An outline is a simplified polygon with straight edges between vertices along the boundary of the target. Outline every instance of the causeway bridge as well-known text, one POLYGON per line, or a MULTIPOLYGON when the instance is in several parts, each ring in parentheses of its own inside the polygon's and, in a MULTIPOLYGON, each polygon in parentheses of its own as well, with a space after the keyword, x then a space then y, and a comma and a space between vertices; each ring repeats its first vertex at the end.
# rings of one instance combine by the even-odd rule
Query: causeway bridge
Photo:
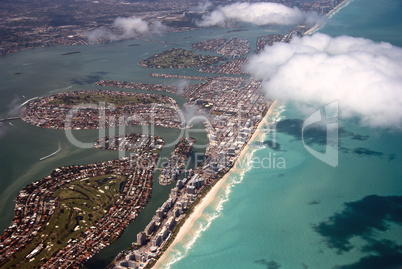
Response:
POLYGON ((6 118, 0 119, 0 122, 4 122, 14 120, 21 119, 21 117, 8 117, 10 118, 6 118))

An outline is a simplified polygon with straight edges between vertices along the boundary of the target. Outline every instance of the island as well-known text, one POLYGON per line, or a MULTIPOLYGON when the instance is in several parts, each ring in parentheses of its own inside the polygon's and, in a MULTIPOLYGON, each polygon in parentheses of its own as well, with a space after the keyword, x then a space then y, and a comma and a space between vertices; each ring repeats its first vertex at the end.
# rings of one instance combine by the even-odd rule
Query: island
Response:
POLYGON ((139 64, 144 67, 153 68, 169 68, 173 69, 180 68, 190 68, 204 66, 214 64, 227 59, 221 56, 214 56, 201 54, 197 54, 193 51, 191 51, 179 48, 172 48, 174 49, 167 50, 143 60, 139 64))
POLYGON ((169 159, 164 165, 164 167, 160 174, 159 179, 159 183, 162 185, 168 185, 175 181, 181 173, 184 168, 188 167, 187 162, 191 153, 193 145, 195 142, 195 138, 181 138, 179 142, 176 146, 171 155, 169 159))
POLYGON ((271 46, 278 42, 280 42, 285 39, 285 35, 277 34, 272 34, 270 35, 260 36, 257 38, 256 47, 256 52, 254 53, 258 54, 263 50, 266 45, 271 46))
MULTIPOLYGON (((96 81, 94 84, 98 86, 114 87, 118 88, 129 89, 134 89, 147 91, 166 92, 177 94, 179 90, 178 86, 172 85, 153 84, 149 84, 137 82, 118 81, 108 80, 99 80, 101 81, 96 81)), ((200 85, 187 85, 183 88, 185 89, 189 89, 196 88, 200 85)), ((150 74, 150 76, 155 76, 156 78, 159 74, 150 74)), ((187 77, 186 77, 185 79, 192 79, 187 77)))
POLYGON ((247 75, 247 73, 244 69, 245 64, 246 64, 248 59, 246 58, 238 58, 240 59, 235 59, 221 64, 203 67, 204 68, 199 69, 199 72, 212 73, 224 74, 233 75, 247 75))
POLYGON ((246 55, 250 52, 251 48, 250 47, 249 41, 246 39, 234 37, 226 43, 216 52, 227 57, 235 58, 242 57, 246 55))
POLYGON ((43 97, 29 103, 21 110, 21 118, 26 122, 35 126, 56 129, 72 129, 76 130, 85 129, 93 129, 106 128, 115 126, 144 125, 154 124, 160 126, 175 128, 180 128, 183 124, 177 112, 178 106, 176 102, 173 98, 163 95, 156 95, 139 93, 116 91, 88 90, 90 91, 80 91, 60 93, 56 95, 43 97))
POLYGON ((133 152, 137 154, 137 156, 150 152, 155 153, 159 153, 162 148, 164 144, 164 140, 158 136, 154 136, 138 134, 133 134, 124 134, 116 135, 113 137, 106 137, 98 139, 94 143, 94 148, 103 149, 123 151, 128 151, 133 152))
POLYGON ((215 39, 205 40, 200 42, 192 43, 190 48, 202 51, 206 51, 210 52, 215 51, 224 44, 227 40, 228 39, 215 39))
MULTIPOLYGON (((161 138, 133 134, 132 136, 153 143, 142 143, 136 147, 136 155, 120 159, 99 163, 83 165, 76 165, 57 168, 48 176, 27 186, 19 192, 16 199, 14 220, 8 229, 1 235, 0 266, 6 268, 13 266, 19 268, 31 268, 35 267, 48 268, 77 268, 104 247, 115 241, 135 218, 150 198, 153 181, 154 169, 159 157, 159 151, 164 142, 161 138)), ((100 144, 98 140, 95 144, 100 144)))

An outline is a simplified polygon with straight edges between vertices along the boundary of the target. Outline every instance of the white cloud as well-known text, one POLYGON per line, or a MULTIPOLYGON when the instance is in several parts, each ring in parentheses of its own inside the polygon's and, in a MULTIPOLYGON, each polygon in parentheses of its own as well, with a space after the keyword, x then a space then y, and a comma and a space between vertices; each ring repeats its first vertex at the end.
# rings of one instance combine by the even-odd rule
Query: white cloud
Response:
POLYGON ((121 34, 117 34, 113 33, 109 30, 105 29, 97 29, 93 31, 84 33, 90 42, 94 42, 100 39, 115 40, 126 38, 131 38, 135 37, 139 35, 150 34, 158 34, 166 31, 167 27, 159 21, 157 21, 150 23, 140 18, 129 18, 119 17, 114 20, 112 26, 123 33, 121 34))
POLYGON ((150 30, 148 22, 147 22, 140 18, 131 18, 117 17, 113 23, 113 26, 124 31, 124 35, 129 37, 137 35, 138 33, 143 34, 149 32, 150 30))
POLYGON ((103 39, 112 40, 116 40, 117 38, 117 36, 109 31, 110 30, 102 29, 95 29, 95 30, 87 32, 84 33, 87 38, 89 42, 95 42, 98 40, 103 39))
POLYGON ((213 5, 210 1, 206 0, 208 1, 199 2, 198 5, 192 10, 199 12, 205 12, 210 9, 213 5))
POLYGON ((207 27, 220 25, 224 25, 227 21, 231 20, 259 25, 294 25, 302 23, 314 24, 322 18, 315 13, 304 13, 296 7, 291 8, 281 4, 273 3, 246 3, 236 3, 224 6, 220 6, 209 14, 202 17, 202 20, 197 22, 197 25, 201 27, 207 27))
POLYGON ((377 43, 367 39, 344 36, 333 38, 326 35, 317 33, 312 36, 305 36, 301 38, 293 38, 289 44, 283 43, 277 43, 273 46, 267 47, 258 55, 251 57, 247 69, 250 73, 263 80, 263 88, 268 96, 278 98, 284 101, 293 101, 303 106, 325 105, 335 100, 339 100, 340 112, 342 117, 359 117, 364 125, 375 127, 391 127, 402 128, 402 48, 395 47, 388 43, 377 43))
POLYGON ((167 30, 167 26, 163 25, 160 21, 156 21, 154 22, 150 25, 151 33, 160 34, 166 31, 167 30))
POLYGON ((189 80, 185 79, 181 79, 177 81, 176 85, 178 88, 177 93, 180 95, 184 94, 185 90, 186 87, 190 85, 189 80))

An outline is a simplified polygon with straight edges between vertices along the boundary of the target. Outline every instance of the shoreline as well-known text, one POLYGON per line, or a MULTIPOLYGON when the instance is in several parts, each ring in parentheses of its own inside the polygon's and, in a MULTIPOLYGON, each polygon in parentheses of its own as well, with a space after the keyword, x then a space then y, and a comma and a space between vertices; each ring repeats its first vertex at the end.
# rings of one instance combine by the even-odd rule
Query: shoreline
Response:
MULTIPOLYGON (((343 5, 348 4, 346 3, 351 2, 351 0, 344 0, 339 4, 328 12, 325 16, 325 18, 331 18, 334 14, 336 12, 342 9, 343 7, 343 5)), ((316 23, 313 27, 304 33, 303 35, 310 35, 312 34, 316 31, 320 29, 320 27, 325 25, 325 23, 323 24, 316 23)))
POLYGON ((158 259, 156 263, 151 268, 159 268, 167 258, 167 257, 172 251, 175 246, 180 243, 192 228, 197 220, 202 216, 204 211, 206 207, 210 205, 215 198, 217 193, 221 188, 224 184, 229 176, 234 172, 238 170, 237 166, 249 149, 250 143, 256 139, 261 133, 260 131, 262 127, 267 121, 268 117, 272 114, 273 109, 277 103, 276 98, 271 104, 268 110, 263 118, 262 118, 250 139, 244 147, 236 160, 235 164, 233 166, 212 188, 201 200, 196 206, 193 211, 188 217, 183 224, 180 229, 173 241, 170 245, 163 253, 158 259))

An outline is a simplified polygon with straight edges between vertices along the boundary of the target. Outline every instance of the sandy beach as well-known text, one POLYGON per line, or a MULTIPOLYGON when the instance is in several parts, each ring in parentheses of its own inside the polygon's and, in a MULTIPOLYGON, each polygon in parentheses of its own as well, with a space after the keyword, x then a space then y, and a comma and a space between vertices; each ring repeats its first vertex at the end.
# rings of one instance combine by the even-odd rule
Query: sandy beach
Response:
POLYGON ((269 116, 271 115, 274 108, 277 103, 277 100, 274 100, 267 112, 263 118, 258 125, 255 131, 249 141, 244 147, 236 160, 236 161, 232 168, 224 175, 222 179, 217 182, 214 186, 200 202, 194 209, 194 210, 188 218, 180 229, 173 242, 157 261, 153 268, 163 268, 161 267, 169 254, 177 243, 181 242, 191 229, 194 225, 195 221, 201 217, 205 208, 213 201, 217 193, 225 183, 230 174, 237 170, 237 166, 239 162, 244 156, 248 151, 250 143, 258 137, 261 133, 261 129, 266 122, 269 116))

